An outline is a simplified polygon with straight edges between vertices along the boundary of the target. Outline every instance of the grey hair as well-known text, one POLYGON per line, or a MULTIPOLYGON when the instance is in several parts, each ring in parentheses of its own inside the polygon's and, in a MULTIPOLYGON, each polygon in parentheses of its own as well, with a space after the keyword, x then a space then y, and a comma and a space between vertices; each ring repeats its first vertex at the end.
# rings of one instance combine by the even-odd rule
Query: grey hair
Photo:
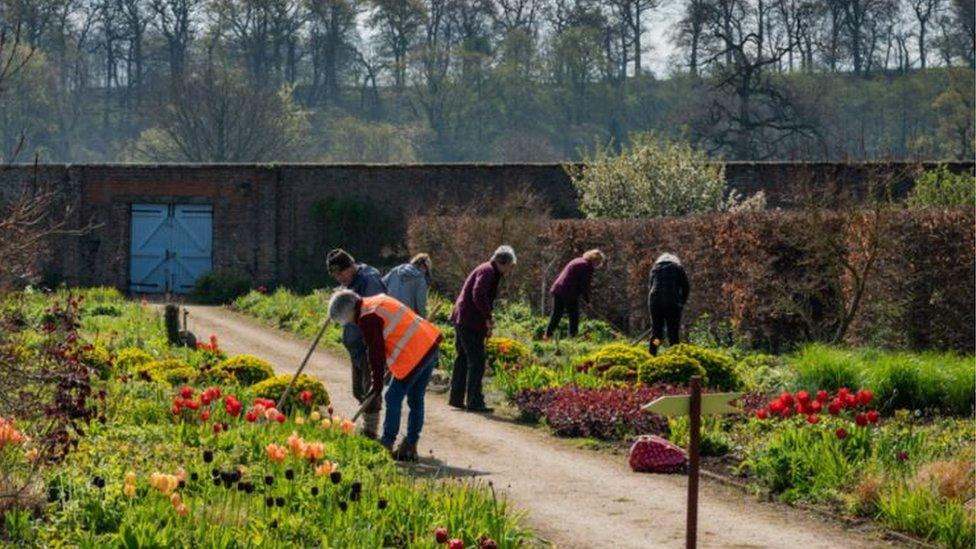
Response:
POLYGON ((681 266, 681 262, 677 256, 670 253, 662 253, 657 259, 655 263, 669 262, 674 263, 681 266))
POLYGON ((516 264, 517 260, 514 249, 508 245, 500 245, 495 251, 492 256, 491 260, 501 265, 516 264))
POLYGON ((354 321, 355 311, 357 304, 361 301, 361 297, 352 290, 343 289, 337 291, 331 296, 328 307, 329 313, 329 317, 334 321, 340 324, 347 324, 354 321))

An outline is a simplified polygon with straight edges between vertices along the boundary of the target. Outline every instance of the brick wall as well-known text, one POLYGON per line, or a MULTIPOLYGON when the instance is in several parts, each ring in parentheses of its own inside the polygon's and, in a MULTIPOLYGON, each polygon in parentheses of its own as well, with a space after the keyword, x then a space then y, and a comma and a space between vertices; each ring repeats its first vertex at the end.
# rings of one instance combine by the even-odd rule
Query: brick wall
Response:
MULTIPOLYGON (((514 189, 527 187, 548 198, 555 217, 578 217, 574 189, 560 164, 497 165, 478 164, 430 165, 64 165, 14 166, 0 171, 0 200, 6 200, 30 188, 51 188, 62 194, 61 207, 70 208, 74 227, 93 222, 97 227, 83 236, 65 238, 57 242, 48 267, 71 284, 101 284, 128 287, 130 204, 144 202, 210 204, 214 209, 213 269, 242 272, 262 283, 293 283, 303 270, 321 268, 313 257, 316 225, 310 215, 313 203, 342 195, 362 196, 382 206, 392 218, 375 220, 379 223, 399 222, 419 213, 428 213, 444 204, 488 204, 514 189)), ((771 205, 789 207, 801 186, 827 188, 834 192, 863 195, 866 172, 881 167, 901 173, 896 192, 903 195, 911 185, 910 164, 774 163, 738 163, 727 163, 726 174, 731 185, 746 194, 764 189, 771 205)), ((953 165, 955 170, 974 169, 971 163, 953 165)))

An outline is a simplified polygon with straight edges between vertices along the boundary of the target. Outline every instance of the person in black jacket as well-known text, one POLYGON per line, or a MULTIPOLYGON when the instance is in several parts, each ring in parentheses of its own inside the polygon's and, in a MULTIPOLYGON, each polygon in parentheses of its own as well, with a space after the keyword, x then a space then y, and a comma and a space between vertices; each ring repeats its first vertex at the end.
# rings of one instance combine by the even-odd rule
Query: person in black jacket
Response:
POLYGON ((687 275, 680 261, 674 254, 664 253, 657 260, 650 271, 648 303, 652 327, 649 349, 652 355, 656 355, 666 329, 669 345, 675 345, 679 343, 679 334, 682 310, 687 301, 690 289, 687 275))

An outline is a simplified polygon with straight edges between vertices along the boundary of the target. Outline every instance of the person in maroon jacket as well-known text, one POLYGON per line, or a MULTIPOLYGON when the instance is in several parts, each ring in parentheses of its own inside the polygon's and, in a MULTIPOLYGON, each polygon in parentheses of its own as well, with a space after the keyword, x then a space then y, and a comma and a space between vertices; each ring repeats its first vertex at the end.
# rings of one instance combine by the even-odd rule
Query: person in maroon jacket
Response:
POLYGON ((576 337, 578 333, 579 315, 579 300, 589 303, 590 293, 594 271, 604 263, 606 257, 598 248, 585 252, 582 256, 569 261, 554 282, 550 289, 554 302, 552 314, 545 333, 545 339, 550 338, 558 327, 564 313, 568 314, 569 322, 569 337, 576 337))
POLYGON ((492 313, 499 283, 503 275, 507 274, 516 264, 515 251, 509 246, 503 245, 496 250, 491 259, 475 268, 465 280, 451 316, 451 321, 455 327, 457 356, 454 363, 449 403, 453 407, 470 411, 486 413, 493 410, 485 405, 482 383, 485 367, 485 342, 492 330, 492 313))

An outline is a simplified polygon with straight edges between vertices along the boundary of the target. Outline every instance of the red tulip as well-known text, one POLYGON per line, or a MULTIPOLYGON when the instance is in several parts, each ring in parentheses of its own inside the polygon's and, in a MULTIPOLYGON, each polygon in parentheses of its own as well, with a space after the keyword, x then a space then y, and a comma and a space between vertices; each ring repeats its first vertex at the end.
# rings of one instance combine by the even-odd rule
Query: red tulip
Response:
POLYGON ((867 420, 871 423, 877 423, 879 420, 879 413, 875 410, 871 410, 865 415, 867 416, 867 420))
POLYGON ((221 425, 219 422, 213 424, 212 429, 214 433, 219 433, 221 430, 221 425))
POLYGON ((842 407, 842 405, 835 400, 829 404, 828 409, 828 413, 835 416, 839 414, 842 407))
POLYGON ((465 545, 463 540, 458 538, 448 540, 448 549, 464 549, 465 545))
POLYGON ((873 392, 869 389, 862 389, 857 392, 857 396, 858 402, 862 405, 867 405, 871 403, 873 399, 873 392))
POLYGON ((788 392, 784 392, 780 395, 779 399, 785 406, 789 406, 793 405, 794 401, 793 395, 788 392))
POLYGON ((437 527, 434 532, 435 536, 435 540, 436 540, 438 544, 442 544, 447 543, 449 536, 448 530, 444 527, 437 527))
POLYGON ((814 414, 811 414, 807 416, 807 422, 811 424, 816 424, 820 421, 819 420, 818 416, 814 414))
POLYGON ((207 421, 210 419, 211 415, 209 411, 205 410, 206 411, 201 412, 200 417, 201 421, 207 421))
POLYGON ((245 417, 246 421, 253 423, 253 422, 257 421, 258 417, 257 411, 251 410, 246 413, 245 417))
POLYGON ((286 419, 286 416, 283 414, 279 413, 275 418, 278 423, 284 423, 286 419))
POLYGON ((178 415, 181 411, 181 407, 180 403, 174 402, 171 409, 174 415, 178 415))
POLYGON ((792 409, 787 407, 782 410, 781 414, 784 419, 788 419, 792 414, 792 409))
POLYGON ((820 389, 822 390, 818 390, 816 397, 817 401, 822 403, 828 401, 829 399, 829 393, 825 390, 820 389))
POLYGON ((817 413, 821 412, 822 408, 822 403, 818 400, 813 400, 815 401, 811 402, 809 406, 812 411, 817 413))
POLYGON ((838 389, 837 394, 839 396, 845 395, 850 393, 849 389, 846 387, 840 387, 842 388, 838 389))
POLYGON ((858 412, 855 416, 855 423, 860 427, 865 427, 868 423, 868 419, 866 414, 858 412))
POLYGON ((796 392, 796 400, 801 403, 804 404, 808 403, 810 399, 810 396, 808 392, 804 390, 796 392))
POLYGON ((183 406, 191 410, 198 410, 200 407, 200 403, 190 399, 188 399, 183 401, 183 406))
POLYGON ((835 433, 838 439, 844 439, 847 437, 847 433, 845 429, 841 427, 837 429, 835 433))
POLYGON ((857 406, 858 400, 856 396, 849 393, 845 395, 845 405, 850 408, 854 408, 857 406))
POLYGON ((786 406, 781 400, 773 400, 769 405, 769 410, 774 413, 778 414, 781 413, 786 406))
POLYGON ((305 390, 300 393, 300 399, 307 405, 311 405, 313 398, 313 394, 310 390, 305 390))
POLYGON ((191 398, 193 394, 193 390, 191 387, 187 386, 183 386, 179 391, 180 396, 185 399, 187 399, 191 398))
POLYGON ((759 409, 756 413, 757 418, 761 420, 766 420, 768 416, 766 410, 764 409, 759 409))

